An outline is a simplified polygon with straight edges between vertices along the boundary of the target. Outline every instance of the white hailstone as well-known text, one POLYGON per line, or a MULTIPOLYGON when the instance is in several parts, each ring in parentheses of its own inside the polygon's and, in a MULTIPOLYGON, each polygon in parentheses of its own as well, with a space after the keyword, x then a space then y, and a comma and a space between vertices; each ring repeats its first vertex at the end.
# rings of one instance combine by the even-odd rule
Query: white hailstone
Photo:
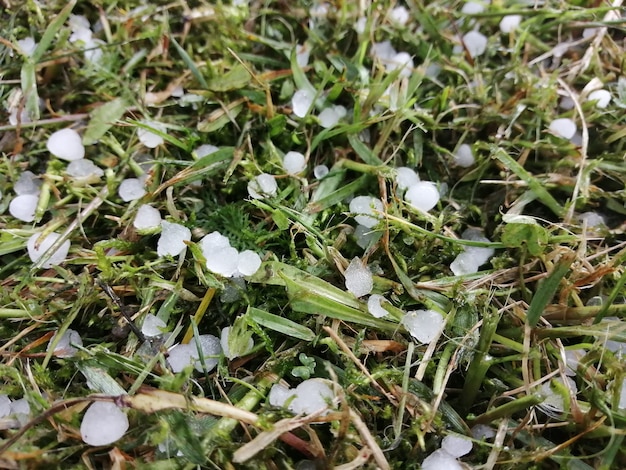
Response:
POLYGON ((609 91, 602 89, 601 89, 590 92, 587 98, 588 101, 595 101, 596 107, 602 109, 606 108, 612 99, 611 95, 609 91))
POLYGON ((82 44, 84 47, 88 44, 93 40, 92 37, 93 34, 89 26, 85 27, 76 28, 70 36, 69 38, 69 42, 82 44))
POLYGON ((422 463, 421 470, 462 470, 463 468, 456 458, 445 451, 445 450, 439 449, 429 455, 422 463))
POLYGON ((367 23, 367 18, 365 17, 359 17, 352 28, 359 34, 364 34, 367 23))
POLYGON ((17 41, 17 44, 24 54, 29 57, 33 54, 34 51, 37 46, 37 44, 34 39, 35 38, 29 37, 25 38, 17 41))
POLYGON ((153 229, 160 226, 162 221, 161 216, 159 210, 147 204, 142 204, 138 209, 133 222, 133 226, 138 230, 146 230, 153 229))
POLYGON ((549 126, 549 130, 554 134, 559 137, 570 140, 576 133, 577 127, 573 120, 566 118, 559 118, 552 121, 549 126))
POLYGON ((463 36, 463 42, 470 56, 474 58, 481 55, 485 53, 487 46, 488 41, 486 36, 481 33, 477 31, 470 31, 463 36))
POLYGON ((386 63, 386 68, 387 72, 391 72, 395 70, 400 70, 399 77, 410 77, 413 71, 414 65, 413 60, 410 54, 406 52, 399 52, 389 59, 386 63))
POLYGON ((587 28, 583 29, 582 33, 582 37, 585 39, 591 38, 597 34, 600 28, 596 27, 589 27, 591 28, 587 28))
POLYGON ((102 446, 110 444, 118 440, 125 434, 129 427, 129 422, 125 413, 113 403, 109 402, 95 402, 88 408, 83 417, 80 429, 82 440, 86 443, 93 446, 102 446))
POLYGON ((237 271, 241 274, 245 276, 252 276, 257 272, 261 265, 262 261, 260 257, 256 252, 250 250, 246 250, 238 253, 237 266, 237 271))
POLYGON ((495 437, 496 433, 494 429, 487 425, 481 424, 477 424, 471 428, 471 433, 473 438, 477 440, 490 439, 495 437))
POLYGON ((576 349, 572 350, 565 350, 565 358, 566 362, 565 366, 565 374, 568 376, 576 376, 576 371, 580 360, 586 354, 586 350, 582 349, 576 349))
POLYGON ((16 197, 12 199, 9 205, 9 213, 14 217, 25 222, 32 222, 35 217, 35 213, 39 198, 37 195, 25 194, 16 197))
POLYGON ((85 153, 85 149, 80 136, 74 129, 66 128, 55 132, 48 138, 46 146, 49 152, 58 158, 69 161, 78 160, 84 158, 85 153))
POLYGON ((365 250, 381 236, 381 232, 374 231, 369 227, 364 226, 359 224, 355 229, 354 234, 358 246, 365 250))
POLYGON ((467 437, 462 435, 454 434, 450 434, 442 440, 441 448, 448 453, 453 456, 457 458, 461 457, 469 453, 472 449, 473 445, 471 440, 467 437))
POLYGON ((82 159, 71 161, 65 170, 67 174, 79 182, 83 182, 88 183, 97 181, 104 175, 104 171, 93 163, 92 160, 82 159))
POLYGON ((295 392, 296 396, 289 405, 289 409, 296 414, 309 414, 318 411, 323 408, 327 408, 329 404, 335 397, 333 390, 328 386, 324 380, 315 378, 306 380, 296 387, 295 392))
POLYGON ((473 165, 475 161, 471 146, 467 144, 461 144, 457 149, 454 155, 454 163, 459 166, 465 168, 469 167, 473 165))
POLYGON ((306 67, 308 65, 310 56, 310 49, 309 45, 305 43, 306 44, 297 44, 295 48, 296 56, 296 61, 298 65, 302 68, 306 67))
POLYGON ((30 421, 30 417, 31 411, 30 406, 26 398, 21 398, 10 403, 11 413, 19 423, 21 427, 25 425, 30 421))
POLYGON ((296 175, 304 171, 306 167, 306 160, 303 154, 299 152, 293 151, 289 151, 284 155, 283 160, 283 167, 288 174, 292 175, 296 175))
POLYGON ((410 14, 406 7, 402 6, 399 6, 394 8, 389 11, 388 16, 389 20, 397 25, 401 26, 405 26, 408 22, 410 18, 410 14))
MULTIPOLYGON (((176 373, 181 372, 188 364, 193 364, 195 369, 199 372, 203 372, 202 364, 199 358, 198 349, 195 339, 189 344, 179 344, 173 347, 169 351, 167 361, 173 372, 176 373)), ((200 335, 198 338, 206 367, 208 373, 217 366, 219 359, 213 356, 219 356, 222 351, 219 339, 212 335, 200 335)))
POLYGON ((298 117, 302 118, 306 116, 313 103, 314 99, 314 95, 311 91, 307 90, 299 90, 294 93, 292 100, 292 109, 293 113, 298 117))
MULTIPOLYGON (((154 133, 149 130, 140 127, 137 131, 138 138, 143 145, 149 148, 155 148, 164 143, 164 139, 159 135, 154 133)), ((162 133, 166 133, 167 128, 164 124, 154 121, 143 120, 142 123, 149 127, 162 133)))
POLYGON ((89 29, 90 25, 89 21, 85 16, 81 15, 77 15, 71 14, 68 20, 68 24, 71 31, 75 32, 84 29, 89 29))
POLYGON ((581 222, 586 222, 588 227, 602 227, 606 226, 606 220, 602 215, 595 212, 586 212, 579 215, 578 218, 581 222))
MULTIPOLYGON (((44 254, 56 241, 61 235, 55 232, 50 233, 40 240, 41 233, 37 232, 30 237, 27 243, 27 248, 29 256, 32 262, 38 261, 44 254)), ((43 268, 47 269, 53 266, 62 263, 66 258, 70 248, 70 240, 65 240, 60 246, 48 259, 42 266, 43 268)))
POLYGON ((395 180, 397 185, 400 190, 405 190, 412 186, 420 181, 419 175, 411 168, 407 167, 397 167, 396 170, 396 176, 395 180))
POLYGON ((204 256, 207 257, 213 252, 226 248, 231 247, 229 239, 217 231, 214 231, 207 235, 202 238, 199 243, 204 256))
POLYGON ((103 47, 106 43, 100 39, 96 39, 92 38, 91 40, 86 42, 84 46, 84 56, 87 62, 98 64, 101 60, 103 55, 103 47))
POLYGON ((12 402, 9 397, 5 394, 0 394, 0 418, 2 418, 11 414, 11 404, 12 402))
POLYGON ((157 252, 158 256, 178 256, 186 247, 185 241, 191 241, 191 233, 190 229, 180 224, 163 221, 162 220, 161 225, 162 230, 161 235, 157 243, 157 252))
POLYGON ((574 100, 569 96, 563 96, 559 102, 559 107, 564 110, 570 110, 574 108, 575 104, 574 100))
POLYGON ((373 227, 378 224, 381 217, 381 213, 384 208, 381 200, 370 196, 357 196, 350 201, 349 206, 350 212, 354 214, 354 218, 358 224, 362 225, 369 228, 373 227))
POLYGON ((180 373, 184 368, 194 362, 197 357, 197 349, 195 344, 178 344, 171 348, 168 353, 167 362, 174 373, 180 373))
POLYGON ((474 256, 470 253, 464 251, 458 255, 451 264, 450 267, 451 270, 455 276, 459 276, 468 274, 472 274, 478 272, 480 265, 474 256))
POLYGON ((373 276, 369 268, 356 256, 350 263, 344 273, 346 289, 358 298, 368 294, 373 290, 373 276))
POLYGON ((367 304, 369 313, 373 316, 377 318, 381 318, 388 315, 388 312, 381 305, 383 302, 388 303, 388 301, 381 295, 376 294, 372 294, 369 298, 367 304))
POLYGON ((624 378, 621 385, 620 392, 620 396, 618 405, 618 409, 622 410, 626 410, 626 378, 624 378))
POLYGON ((239 262, 239 253, 234 247, 227 247, 210 252, 212 253, 205 254, 207 270, 225 277, 232 277, 238 272, 239 262))
POLYGON ((137 178, 127 178, 122 181, 118 189, 118 194, 123 201, 127 202, 140 199, 147 193, 144 187, 144 180, 137 178))
POLYGON ((445 321, 441 314, 432 310, 417 310, 407 312, 401 321, 401 322, 415 339, 422 343, 429 343, 434 340, 442 329, 445 321))
POLYGON ((394 56, 396 56, 397 52, 389 40, 378 43, 373 43, 371 47, 371 55, 378 59, 382 62, 385 63, 392 60, 394 56))
MULTIPOLYGON (((219 358, 214 356, 219 356, 222 352, 219 338, 213 335, 205 334, 198 337, 207 370, 209 371, 216 367, 219 361, 219 358)), ((200 359, 196 360, 195 367, 197 371, 202 372, 203 370, 200 359)), ((198 358, 197 349, 196 347, 195 357, 198 358)))
POLYGON ((321 179, 325 177, 329 172, 330 171, 328 167, 327 166, 322 164, 323 165, 318 165, 314 167, 313 172, 316 179, 321 179))
POLYGON ((224 356, 231 360, 240 357, 244 356, 252 350, 254 346, 254 342, 252 338, 250 338, 244 348, 238 351, 230 351, 229 343, 229 335, 231 334, 232 328, 230 327, 224 327, 221 332, 220 343, 224 356))
MULTIPOLYGON (((560 393, 552 389, 550 380, 542 384, 541 389, 541 393, 545 395, 545 400, 539 405, 551 411, 563 412, 565 409, 565 399, 560 393)), ((566 388, 569 388, 574 396, 577 394, 577 386, 574 380, 566 376, 567 384, 566 388)), ((560 377, 552 380, 560 383, 562 385, 566 385, 560 377)))
POLYGON ((279 384, 274 384, 271 388, 268 396, 268 400, 271 406, 282 407, 291 397, 295 396, 295 391, 289 388, 279 384))
POLYGON ((162 335, 167 325, 163 320, 152 314, 147 314, 144 318, 141 329, 142 334, 147 337, 156 337, 162 335))
POLYGON ((262 199, 266 197, 272 197, 277 194, 278 186, 273 176, 265 173, 262 173, 249 182, 247 186, 247 189, 250 196, 255 199, 262 199))
POLYGON ((336 125, 339 121, 339 120, 345 116, 347 112, 345 108, 341 105, 337 105, 326 108, 320 113, 318 117, 320 124, 323 128, 330 128, 336 125))
MULTIPOLYGON (((78 349, 72 345, 82 346, 83 344, 82 339, 79 333, 72 329, 68 329, 63 334, 54 348, 53 352, 56 357, 65 358, 73 357, 78 351, 78 349)), ((47 349, 49 351, 59 331, 56 331, 50 340, 47 349)))
POLYGON ((505 15, 499 23, 499 27, 502 33, 507 34, 517 29, 521 23, 522 17, 521 15, 505 15))
POLYGON ((465 14, 466 15, 470 15, 482 13, 485 9, 485 5, 481 2, 477 2, 469 1, 471 2, 466 2, 461 9, 461 13, 465 14))
POLYGON ((404 197, 405 201, 415 208, 420 210, 426 212, 436 206, 440 198, 440 194, 435 184, 429 181, 421 181, 409 187, 404 197))
POLYGON ((202 158, 218 151, 219 149, 218 147, 210 144, 203 144, 194 150, 195 153, 198 158, 202 158))
POLYGON ((184 96, 185 95, 184 88, 182 85, 177 85, 171 92, 171 96, 178 98, 180 98, 184 96))

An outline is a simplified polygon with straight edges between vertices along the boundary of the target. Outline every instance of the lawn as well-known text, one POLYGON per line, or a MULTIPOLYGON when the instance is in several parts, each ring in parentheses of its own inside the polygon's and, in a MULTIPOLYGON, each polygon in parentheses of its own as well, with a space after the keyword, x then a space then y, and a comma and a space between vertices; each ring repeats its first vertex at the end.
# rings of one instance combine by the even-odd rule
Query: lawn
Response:
POLYGON ((626 467, 626 109, 626 10, 621 1, 401 2, 390 0, 348 2, 282 1, 1 0, 0 23, 0 468, 291 469, 614 469, 626 467))

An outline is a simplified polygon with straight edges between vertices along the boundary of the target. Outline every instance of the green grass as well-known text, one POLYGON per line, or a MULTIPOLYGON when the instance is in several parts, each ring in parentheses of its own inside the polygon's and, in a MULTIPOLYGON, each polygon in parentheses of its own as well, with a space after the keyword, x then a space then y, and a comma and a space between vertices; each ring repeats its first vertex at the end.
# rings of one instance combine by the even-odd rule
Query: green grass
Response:
POLYGON ((0 194, 0 394, 29 402, 28 418, 0 417, 0 467, 15 468, 246 468, 304 468, 304 460, 314 460, 317 467, 417 469, 448 433, 468 434, 475 424, 489 425, 496 437, 473 441, 473 451, 460 460, 477 468, 623 468, 626 464, 623 443, 626 411, 618 407, 626 366, 614 342, 626 343, 623 320, 626 310, 626 208, 624 36, 623 18, 613 18, 609 2, 547 2, 543 7, 497 2, 471 18, 461 13, 463 1, 406 2, 411 18, 405 27, 392 24, 387 15, 396 2, 339 2, 332 2, 327 16, 311 17, 313 2, 252 2, 248 7, 222 2, 157 2, 83 0, 70 2, 6 2, 0 14, 0 194), (191 365, 175 375, 167 365, 168 347, 235 325, 232 346, 241 347, 251 335, 256 346, 243 358, 220 357, 216 370, 199 374, 191 365), (294 388, 307 377, 326 378, 337 394, 337 409, 326 416, 297 417, 268 403, 270 386, 283 380, 294 388), (259 252, 264 264, 241 284, 207 271, 198 240, 215 229, 228 237, 234 248, 259 252), (85 407, 93 400, 114 401, 128 412, 130 430, 113 445, 94 448, 81 441, 80 424, 85 407), (132 223, 140 204, 151 203, 165 219, 191 228, 192 239, 183 258, 157 257, 158 232, 139 234, 132 223), (66 164, 45 149, 50 133, 68 127, 80 132, 87 157, 105 172, 103 177, 80 185, 65 174, 66 164), (390 300, 387 317, 377 319, 345 287, 343 272, 355 255, 365 259, 374 274, 374 291, 390 300), (438 205, 426 214, 405 203, 395 184, 395 167, 414 167, 421 177, 448 188, 438 205), (385 210, 368 247, 358 246, 348 200, 361 194, 382 198, 385 210), (56 231, 72 244, 65 262, 47 269, 27 256, 26 241, 38 231, 56 231), (34 222, 25 223, 9 214, 16 179, 28 169, 42 181, 34 222), (445 329, 430 345, 415 343, 400 321, 406 311, 434 309, 445 317, 445 329), (373 43, 386 41, 412 56, 415 67, 407 78, 387 71, 369 54, 373 43), (455 277, 449 265, 466 246, 490 246, 496 255, 476 273, 455 277), (96 64, 70 39, 69 14, 84 15, 97 30, 92 51, 103 54, 96 64), (84 343, 73 358, 61 358, 46 349, 54 331, 78 330, 84 343), (127 315, 138 328, 149 313, 166 322, 169 340, 144 342, 128 325, 127 315), (248 197, 247 183, 262 172, 277 176, 277 196, 256 200, 248 197), (486 53, 475 58, 454 46, 475 25, 489 38, 486 53), (562 117, 573 118, 582 134, 577 145, 548 132, 550 121, 562 117), (584 349, 575 377, 577 395, 561 382, 565 351, 584 349), (145 197, 126 203, 117 194, 122 180, 147 175, 145 197), (150 128, 146 120, 165 124, 164 143, 151 150, 140 142, 137 131, 150 128), (282 156, 293 149, 307 156, 307 170, 298 177, 284 175, 282 156), (332 103, 349 111, 336 126, 323 130, 315 116, 332 103), (303 88, 317 97, 305 118, 292 114, 291 96, 303 88), (613 97, 604 110, 585 98, 594 77, 613 97), (466 169, 453 164, 454 153, 462 142, 471 145, 476 161, 466 169), (497 24, 507 14, 523 15, 519 30, 502 35, 497 24), (550 384, 566 404, 562 412, 544 402, 543 384, 550 384), (580 213, 601 212, 607 225, 591 229, 580 220, 580 213), (468 227, 480 227, 492 243, 459 240, 468 227), (39 44, 31 56, 23 55, 16 43, 29 35, 39 44), (311 52, 307 66, 298 65, 294 46, 305 43, 311 52), (9 123, 9 108, 27 112, 32 122, 9 123), (219 152, 200 158, 193 151, 203 143, 218 146, 219 152), (318 182, 312 168, 324 163, 330 174, 318 182), (609 28, 583 42, 586 27, 609 28), (174 91, 179 85, 193 97, 185 103, 174 91), (558 107, 564 96, 575 100, 571 110, 558 107), (353 29, 359 17, 366 17, 363 34, 353 29), (560 58, 557 44, 574 42, 560 58))

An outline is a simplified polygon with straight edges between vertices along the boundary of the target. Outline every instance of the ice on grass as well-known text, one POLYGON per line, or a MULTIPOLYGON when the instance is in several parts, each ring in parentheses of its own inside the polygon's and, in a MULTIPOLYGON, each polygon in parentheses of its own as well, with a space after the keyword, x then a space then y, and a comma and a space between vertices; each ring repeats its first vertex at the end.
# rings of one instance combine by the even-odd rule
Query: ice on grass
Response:
POLYGON ((32 222, 35 217, 36 208, 38 203, 39 195, 27 194, 14 197, 9 204, 9 213, 14 217, 25 222, 32 222))
POLYGON ((363 34, 367 25, 367 18, 365 17, 359 17, 356 22, 355 22, 353 27, 354 31, 358 34, 363 34))
MULTIPOLYGON (((72 345, 80 346, 79 347, 83 345, 82 339, 79 333, 72 329, 67 329, 61 337, 54 348, 53 352, 56 357, 63 358, 69 358, 74 356, 78 351, 78 349, 72 345)), ((46 351, 50 351, 58 334, 58 330, 51 338, 46 351)))
POLYGON ((444 450, 438 449, 425 458, 421 467, 422 470, 462 470, 463 468, 461 464, 457 461, 455 457, 451 455, 444 450))
POLYGON ((369 298, 367 304, 369 313, 373 316, 377 318, 381 318, 388 315, 388 312, 382 306, 382 302, 388 303, 388 301, 381 295, 376 294, 372 294, 369 298))
POLYGON ((186 247, 185 241, 191 241, 191 233, 190 229, 180 224, 163 221, 162 220, 161 225, 162 230, 161 235, 157 243, 157 252, 158 256, 178 256, 186 247))
POLYGON ((303 68, 307 66, 309 62, 310 54, 311 50, 309 44, 303 43, 305 44, 297 44, 295 48, 296 57, 296 61, 299 67, 303 68))
POLYGON ((217 231, 215 231, 208 234, 201 239, 199 243, 205 257, 211 254, 211 252, 217 251, 231 246, 228 238, 217 231))
POLYGON ((320 410, 329 406, 329 402, 334 399, 335 396, 333 391, 324 380, 315 378, 306 380, 296 387, 295 392, 296 396, 289 405, 289 409, 296 414, 309 414, 320 410))
POLYGON ((30 171, 23 171, 15 183, 13 188, 14 192, 18 195, 38 195, 40 192, 40 188, 42 184, 41 180, 34 173, 30 171))
POLYGON ((378 224, 383 209, 383 205, 380 199, 369 196, 357 196, 350 201, 349 206, 350 212, 354 214, 354 217, 357 223, 366 227, 371 228, 378 224))
POLYGON ((78 183, 92 183, 96 182, 104 175, 104 171, 93 163, 92 160, 82 159, 71 161, 66 169, 66 173, 78 183))
POLYGON ((321 126, 326 129, 333 127, 347 114, 346 108, 340 105, 335 106, 331 106, 326 108, 319 114, 318 119, 321 126))
POLYGON ((282 407, 291 397, 295 396, 295 391, 291 389, 280 384, 276 384, 271 387, 268 397, 268 400, 271 406, 282 407))
POLYGON ((58 158, 69 161, 78 160, 84 158, 85 150, 80 135, 74 129, 66 128, 55 132, 48 138, 46 146, 49 152, 58 158))
POLYGON ((262 261, 259 255, 255 252, 251 250, 244 250, 238 254, 237 265, 237 271, 244 276, 252 276, 257 272, 261 265, 262 261))
MULTIPOLYGON (((195 339, 192 339, 191 343, 187 344, 179 344, 171 348, 168 355, 167 361, 174 373, 181 372, 188 364, 193 364, 195 369, 199 372, 203 372, 203 368, 202 363, 199 358, 198 349, 195 339)), ((218 357, 222 351, 219 339, 212 335, 199 335, 198 339, 202 353, 207 373, 215 368, 219 361, 218 357)))
POLYGON ((568 376, 576 376, 576 373, 580 359, 586 354, 586 350, 582 349, 574 349, 570 350, 565 350, 565 374, 568 376))
POLYGON ((318 165, 314 167, 313 172, 316 179, 320 179, 324 178, 328 174, 330 170, 327 166, 322 164, 323 165, 318 165))
POLYGON ((461 13, 468 15, 473 15, 481 13, 485 10, 485 4, 482 2, 478 2, 470 1, 464 3, 461 9, 461 13))
POLYGON ((358 298, 371 293, 373 286, 373 276, 369 268, 356 256, 350 263, 344 273, 346 289, 358 298))
POLYGON ((591 92, 586 99, 591 102, 595 100, 595 106, 602 109, 606 108, 609 104, 612 98, 612 97, 609 91, 603 89, 599 89, 591 92))
POLYGON ((17 41, 17 45, 26 56, 30 57, 33 53, 37 45, 33 37, 26 37, 17 41))
MULTIPOLYGON (((53 231, 43 237, 41 233, 37 232, 30 237, 27 243, 27 248, 29 256, 32 262, 37 262, 44 254, 62 235, 53 231)), ((70 248, 70 240, 65 240, 59 247, 48 259, 42 266, 43 268, 47 269, 53 266, 62 263, 66 258, 70 248)))
POLYGON ((156 337, 162 335, 167 325, 163 320, 152 314, 147 314, 144 318, 141 329, 142 334, 148 337, 156 337))
POLYGON ((269 174, 262 173, 249 182, 247 186, 247 189, 250 196, 255 199, 262 199, 266 197, 271 197, 276 196, 278 188, 277 184, 273 176, 269 174))
POLYGON ((212 154, 216 152, 220 149, 218 147, 210 144, 203 144, 194 150, 195 153, 198 158, 202 158, 212 154))
MULTIPOLYGON (((455 276, 471 274, 478 272, 479 267, 484 264, 494 255, 495 250, 489 247, 467 246, 463 246, 464 251, 459 254, 451 264, 450 267, 455 276)), ((475 229, 468 229, 462 233, 462 239, 479 242, 490 243, 489 239, 483 236, 482 231, 475 229)))
POLYGON ((449 454, 457 458, 461 457, 469 453, 472 449, 473 445, 471 440, 467 437, 462 435, 456 434, 450 434, 445 437, 442 441, 441 448, 449 454))
MULTIPOLYGON (((137 133, 139 141, 146 147, 151 148, 155 148, 164 143, 163 137, 147 129, 142 127, 138 127, 137 133)), ((166 133, 167 129, 165 125, 161 123, 154 121, 142 121, 142 124, 164 134, 166 133)))
POLYGON ((283 160, 283 167, 288 174, 292 175, 296 175, 301 173, 305 170, 306 166, 306 160, 303 154, 299 152, 293 151, 289 151, 284 155, 283 160))
POLYGON ((477 424, 471 428, 471 434, 473 438, 477 440, 490 439, 495 437, 496 433, 494 429, 487 425, 481 424, 477 424))
POLYGON ((227 247, 212 252, 208 255, 205 254, 207 270, 225 277, 230 277, 234 275, 238 272, 239 264, 239 253, 234 247, 227 247))
POLYGON ((400 70, 399 77, 410 77, 413 72, 414 67, 414 63, 412 58, 410 54, 406 52, 398 52, 386 61, 385 65, 387 72, 391 72, 395 70, 400 70))
POLYGON ((405 201, 415 208, 425 212, 427 212, 436 206, 440 198, 440 194, 435 184, 429 181, 421 181, 409 187, 404 197, 405 201))
POLYGON ((485 53, 487 46, 488 41, 486 36, 481 33, 477 31, 470 31, 463 36, 463 42, 470 56, 473 58, 477 57, 485 53))
POLYGON ((574 136, 577 130, 577 127, 573 120, 566 118, 559 118, 552 121, 549 126, 549 130, 555 135, 569 140, 574 136))
POLYGON ((302 118, 306 116, 313 103, 314 99, 314 95, 311 91, 307 90, 299 90, 294 93, 292 100, 292 109, 293 113, 298 117, 302 118))
POLYGON ((133 226, 138 230, 147 230, 154 229, 160 226, 162 221, 161 216, 159 210, 147 204, 142 204, 138 209, 133 222, 133 226))
POLYGON ((11 414, 11 404, 12 402, 9 397, 5 394, 0 394, 0 418, 6 417, 7 416, 11 414))
POLYGON ((402 6, 398 6, 390 10, 388 14, 388 17, 391 22, 399 26, 405 26, 408 22, 410 18, 410 14, 406 7, 402 6))
POLYGON ((522 17, 521 15, 505 15, 499 23, 499 27, 502 33, 507 34, 517 29, 521 23, 522 17))
POLYGON ((15 415, 19 421, 19 417, 27 419, 30 415, 31 411, 30 406, 26 398, 20 398, 22 399, 15 400, 11 402, 11 414, 15 415))
POLYGON ((359 224, 355 229, 354 234, 358 246, 365 250, 380 238, 381 232, 375 231, 368 227, 359 224))
POLYGON ((122 181, 118 189, 118 194, 123 201, 126 202, 137 200, 143 197, 146 193, 144 186, 144 180, 137 178, 127 178, 122 181))
POLYGON ((396 176, 395 180, 397 185, 400 190, 405 190, 412 186, 416 184, 420 181, 419 175, 411 168, 407 167, 397 167, 396 170, 396 176))
POLYGON ((563 394, 571 392, 572 396, 577 395, 577 386, 574 380, 569 377, 566 377, 567 384, 559 377, 550 381, 543 383, 541 387, 541 393, 545 396, 545 400, 540 405, 543 409, 549 412, 563 412, 565 409, 566 398, 563 394), (558 384, 554 385, 553 386, 552 381, 558 384))
POLYGON ((454 155, 454 163, 459 166, 465 168, 469 167, 473 165, 475 161, 471 146, 467 144, 461 144, 457 149, 454 155))
POLYGON ((222 329, 220 339, 220 344, 224 355, 230 360, 235 358, 244 356, 252 350, 254 346, 254 342, 252 338, 249 338, 246 344, 240 344, 238 349, 234 349, 231 351, 229 343, 229 339, 232 332, 233 331, 231 327, 226 327, 222 329))
POLYGON ((82 440, 86 443, 93 446, 101 446, 108 445, 118 440, 125 434, 129 427, 129 422, 125 413, 113 403, 109 402, 94 402, 87 410, 84 415, 82 420, 80 429, 82 440))
POLYGON ((390 61, 397 53, 389 40, 378 43, 373 43, 371 47, 371 55, 378 59, 384 64, 390 61))
POLYGON ((401 322, 412 336, 420 342, 427 344, 434 340, 438 335, 442 329, 445 321, 441 314, 433 310, 418 310, 407 312, 401 321, 401 322))
POLYGON ((477 273, 479 269, 480 265, 475 257, 470 253, 464 251, 455 258, 450 265, 451 270, 455 276, 459 276, 464 275, 477 273))
POLYGON ((606 222, 605 217, 600 214, 596 212, 586 212, 581 214, 577 217, 579 221, 587 224, 587 227, 595 228, 602 227, 606 227, 606 222))

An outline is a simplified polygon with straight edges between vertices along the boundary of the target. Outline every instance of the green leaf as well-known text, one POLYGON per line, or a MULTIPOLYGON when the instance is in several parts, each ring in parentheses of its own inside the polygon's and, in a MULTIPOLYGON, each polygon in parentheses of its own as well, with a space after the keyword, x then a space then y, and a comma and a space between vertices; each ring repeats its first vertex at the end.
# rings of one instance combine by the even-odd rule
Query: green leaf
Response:
POLYGON ((574 255, 568 254, 559 260, 550 274, 545 279, 541 281, 537 290, 529 306, 527 314, 527 321, 530 326, 535 326, 548 304, 552 299, 557 290, 562 279, 568 271, 575 258, 574 255))
POLYGON ((548 243, 548 234, 546 230, 538 224, 518 223, 510 223, 505 225, 501 240, 506 247, 513 248, 521 248, 525 247, 530 254, 537 257, 543 253, 548 243))
POLYGON ((62 27, 65 22, 69 17, 73 9, 77 2, 77 0, 70 0, 57 16, 48 26, 32 54, 30 60, 34 63, 39 62, 43 55, 48 49, 53 41, 57 33, 62 27))
POLYGON ((264 310, 252 307, 248 307, 246 315, 255 322, 260 325, 287 336, 306 341, 313 341, 316 336, 312 330, 300 324, 283 317, 278 316, 264 310))
POLYGON ((198 80, 198 82, 203 88, 208 89, 208 85, 206 81, 201 73, 196 66, 193 60, 176 40, 172 35, 169 38, 174 47, 187 67, 191 72, 194 77, 198 80))
POLYGON ((92 389, 99 393, 115 396, 123 395, 127 393, 104 369, 90 366, 84 363, 78 363, 77 367, 84 376, 92 389))
POLYGON ((367 164, 375 166, 379 166, 383 164, 383 161, 374 154, 371 149, 364 144, 358 137, 356 134, 351 134, 347 137, 352 147, 360 158, 367 164))
POLYGON ((210 81, 207 86, 208 90, 216 92, 223 92, 235 90, 243 88, 250 82, 251 78, 250 74, 242 64, 236 64, 232 69, 225 74, 210 81))
POLYGON ((127 108, 127 104, 122 98, 117 98, 97 108, 90 113, 90 121, 82 140, 84 145, 90 145, 96 143, 123 115, 127 108))

